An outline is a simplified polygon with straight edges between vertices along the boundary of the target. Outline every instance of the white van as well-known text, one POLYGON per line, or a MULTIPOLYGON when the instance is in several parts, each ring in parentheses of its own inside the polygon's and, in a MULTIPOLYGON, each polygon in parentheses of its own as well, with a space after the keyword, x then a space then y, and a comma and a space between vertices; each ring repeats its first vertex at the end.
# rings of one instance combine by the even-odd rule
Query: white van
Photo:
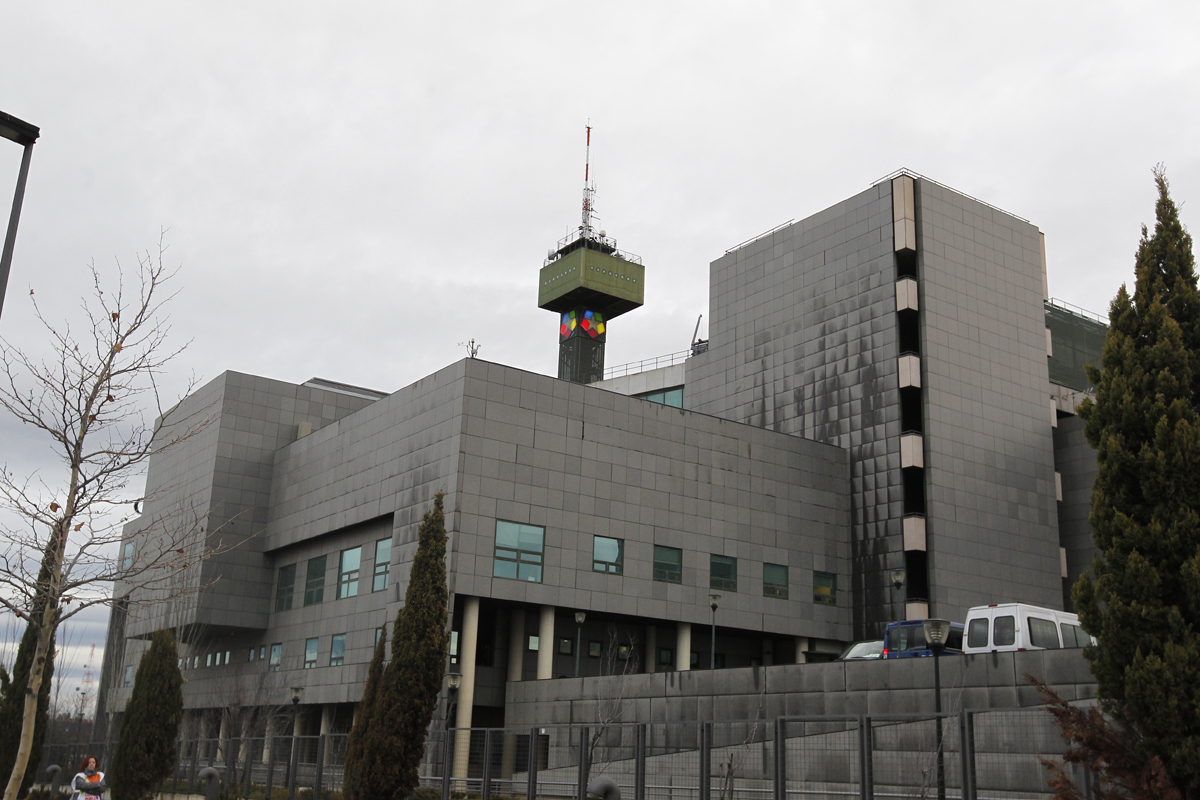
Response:
POLYGON ((966 619, 963 653, 975 653, 1083 647, 1095 641, 1081 628, 1077 614, 1018 603, 1009 603, 975 607, 969 610, 966 619))

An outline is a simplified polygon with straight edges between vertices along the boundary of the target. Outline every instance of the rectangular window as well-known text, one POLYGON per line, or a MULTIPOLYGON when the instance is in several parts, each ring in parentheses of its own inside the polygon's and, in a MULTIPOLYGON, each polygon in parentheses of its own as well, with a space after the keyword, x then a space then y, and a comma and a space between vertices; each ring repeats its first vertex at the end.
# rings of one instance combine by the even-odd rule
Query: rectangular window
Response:
POLYGON ((669 667, 673 665, 674 659, 674 651, 669 648, 659 648, 659 659, 658 661, 659 665, 669 667))
POLYGON ((339 574, 337 592, 337 598, 340 599, 357 596, 362 550, 361 546, 342 551, 340 558, 339 574))
POLYGON ((330 662, 330 666, 340 666, 344 664, 345 642, 346 634, 339 634, 333 635, 331 641, 330 662))
POLYGON ((220 651, 215 654, 215 660, 214 665, 219 667, 222 663, 222 655, 220 651))
POLYGON ((682 567, 682 551, 676 548, 654 545, 653 580, 674 583, 681 583, 682 567))
POLYGON ((628 660, 631 653, 631 649, 630 645, 618 645, 617 652, 617 656, 618 660, 628 660))
POLYGON ((1059 648, 1058 632, 1054 621, 1035 617, 1029 616, 1027 622, 1030 635, 1030 643, 1033 647, 1055 649, 1059 648))
POLYGON ((275 643, 270 646, 269 669, 271 671, 279 671, 281 667, 282 653, 282 643, 275 643))
POLYGON ((326 565, 326 556, 322 556, 308 560, 304 598, 304 607, 322 603, 323 599, 326 565))
POLYGON ((264 645, 259 647, 258 658, 259 660, 263 660, 266 656, 266 646, 264 645))
POLYGON ((536 526, 497 520, 493 576, 498 577, 541 583, 544 546, 544 528, 536 526))
POLYGON ((559 653, 565 655, 572 655, 574 651, 574 639, 564 637, 559 639, 559 653))
POLYGON ((319 638, 310 638, 306 640, 305 649, 305 653, 303 667, 305 669, 315 668, 317 665, 319 638))
POLYGON ((593 571, 608 573, 619 575, 623 574, 623 540, 599 536, 593 536, 593 571))
POLYGON ((763 580, 763 593, 764 597, 783 599, 788 599, 788 567, 783 565, 764 563, 763 580))
POLYGON ((123 570, 127 570, 132 567, 134 558, 134 543, 131 541, 125 543, 123 549, 122 565, 121 566, 123 570))
POLYGON ((227 665, 231 662, 231 651, 225 651, 224 663, 227 665))
POLYGON ((248 661, 251 662, 255 661, 256 650, 253 646, 249 650, 248 661))
POLYGON ((737 562, 736 558, 712 554, 710 558, 710 588, 737 592, 737 562))
POLYGON ((293 607, 293 600, 296 578, 296 564, 292 564, 278 568, 277 584, 275 610, 279 612, 289 610, 293 607))
MULTIPOLYGON (((382 626, 375 629, 375 635, 374 646, 378 647, 380 640, 383 636, 384 628, 382 626)), ((452 632, 452 646, 456 646, 456 640, 452 632)), ((456 650, 452 650, 452 655, 456 655, 456 650)))
POLYGON ((989 625, 989 620, 985 618, 978 618, 970 621, 967 633, 967 638, 968 646, 982 648, 987 647, 988 643, 989 625))
POLYGON ((388 585, 390 562, 391 537, 376 541, 373 575, 372 592, 385 590, 388 585))
POLYGON ((528 635, 527 649, 530 651, 538 651, 539 647, 539 635, 528 635))
POLYGON ((588 656, 591 658, 600 658, 602 653, 602 642, 593 640, 589 642, 588 656))
POLYGON ((131 686, 133 681, 133 666, 131 665, 125 667, 123 685, 127 687, 131 686))
POLYGON ((815 604, 836 606, 836 574, 821 572, 814 572, 813 580, 814 582, 814 592, 813 601, 815 604))
POLYGON ((633 397, 678 408, 683 408, 683 386, 652 392, 642 393, 633 395, 633 397))
POLYGON ((215 654, 211 653, 206 654, 206 660, 205 667, 207 668, 213 666, 213 655, 215 654))
POLYGON ((993 646, 1007 646, 1015 644, 1015 617, 1010 615, 995 617, 993 624, 993 646))

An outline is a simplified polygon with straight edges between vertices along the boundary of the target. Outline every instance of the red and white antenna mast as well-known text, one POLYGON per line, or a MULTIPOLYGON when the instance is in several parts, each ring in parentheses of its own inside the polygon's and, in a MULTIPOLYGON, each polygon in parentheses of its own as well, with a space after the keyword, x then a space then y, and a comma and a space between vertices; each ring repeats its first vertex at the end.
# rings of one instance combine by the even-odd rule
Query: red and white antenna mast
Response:
POLYGON ((585 166, 585 180, 583 192, 582 214, 581 235, 585 238, 592 238, 592 223, 594 216, 594 200, 595 190, 594 183, 590 182, 590 136, 591 128, 589 119, 586 129, 585 166))

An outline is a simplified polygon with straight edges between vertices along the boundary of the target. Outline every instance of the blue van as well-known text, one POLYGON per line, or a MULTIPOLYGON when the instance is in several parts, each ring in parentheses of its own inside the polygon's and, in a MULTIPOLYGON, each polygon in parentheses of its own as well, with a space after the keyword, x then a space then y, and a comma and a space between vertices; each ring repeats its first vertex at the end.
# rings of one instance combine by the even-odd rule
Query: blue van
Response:
MULTIPOLYGON (((898 622, 889 623, 886 628, 883 658, 901 658, 927 656, 933 656, 925 637, 922 620, 907 620, 898 622)), ((963 623, 953 622, 943 653, 963 654, 964 627, 963 623)))

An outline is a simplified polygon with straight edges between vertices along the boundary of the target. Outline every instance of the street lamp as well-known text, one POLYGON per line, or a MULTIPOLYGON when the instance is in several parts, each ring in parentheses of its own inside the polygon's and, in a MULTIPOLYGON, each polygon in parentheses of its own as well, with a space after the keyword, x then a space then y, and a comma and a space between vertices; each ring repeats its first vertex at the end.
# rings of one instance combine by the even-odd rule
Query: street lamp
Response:
POLYGON ((922 622, 926 640, 934 655, 936 729, 937 745, 937 776, 938 800, 945 800, 945 774, 944 770, 942 710, 940 686, 940 657, 945 647, 952 623, 947 620, 939 619, 927 619, 922 622))
POLYGON ((575 677, 580 677, 580 665, 581 635, 582 625, 586 618, 586 612, 578 611, 573 615, 577 624, 577 637, 575 657, 575 677))
POLYGON ((461 685, 462 679, 462 675, 457 672, 451 672, 447 674, 447 685, 449 692, 448 707, 445 726, 447 731, 450 729, 452 719, 456 710, 457 702, 457 693, 461 685))
POLYGON ((2 252, 0 256, 0 313, 2 313, 3 305, 26 182, 33 146, 40 134, 39 128, 10 115, 0 111, 0 137, 10 140, 22 146, 24 150, 18 176, 11 214, 2 252))
POLYGON ((293 800, 295 796, 295 789, 299 750, 297 739, 298 721, 298 707, 305 690, 304 687, 294 686, 290 688, 293 713, 293 729, 291 739, 291 755, 288 782, 288 800, 293 800))
POLYGON ((906 570, 902 568, 890 570, 890 580, 895 592, 896 602, 898 610, 896 621, 903 621, 906 617, 903 604, 903 597, 901 593, 906 580, 906 570))
POLYGON ((710 670, 715 670, 715 615, 721 599, 721 594, 709 594, 709 601, 712 612, 711 635, 710 660, 710 670))

